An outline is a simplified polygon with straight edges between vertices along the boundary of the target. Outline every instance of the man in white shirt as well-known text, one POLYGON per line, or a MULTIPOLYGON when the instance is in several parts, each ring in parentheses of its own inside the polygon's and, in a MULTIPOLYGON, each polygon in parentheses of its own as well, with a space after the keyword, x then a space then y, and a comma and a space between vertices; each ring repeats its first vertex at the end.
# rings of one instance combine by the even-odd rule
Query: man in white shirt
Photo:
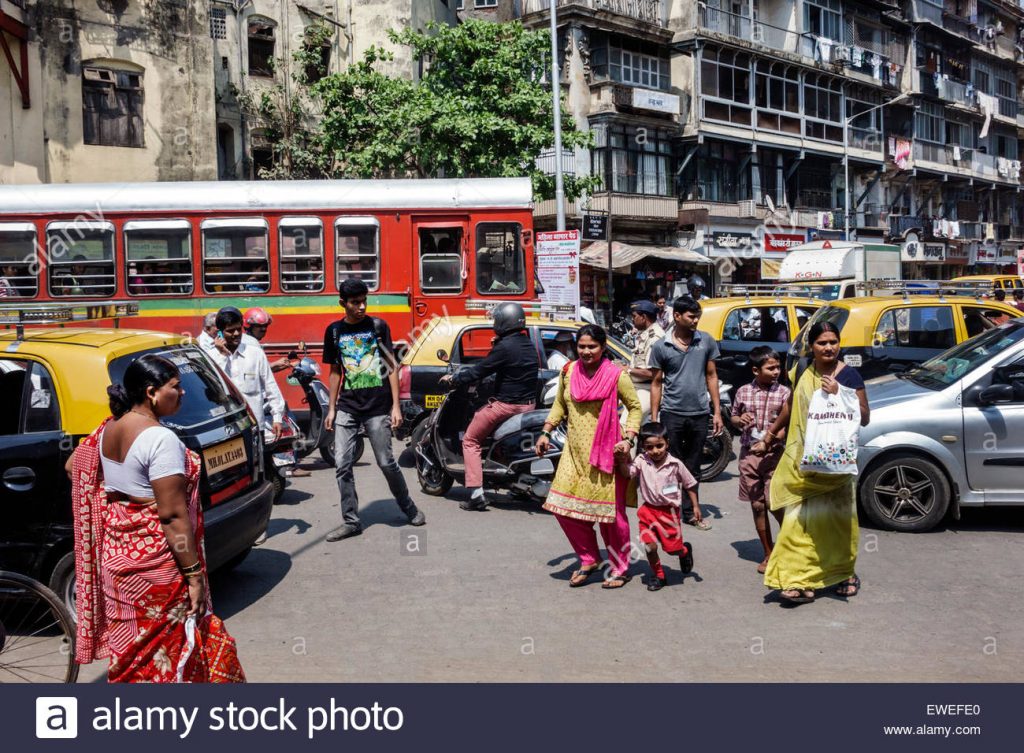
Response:
POLYGON ((270 407, 273 426, 273 440, 277 440, 281 433, 286 404, 274 377, 267 358, 262 348, 246 341, 242 333, 243 321, 241 312, 232 307, 224 307, 216 315, 216 326, 223 336, 223 346, 215 347, 211 354, 212 358, 229 377, 242 394, 258 422, 262 423, 265 405, 270 407))
POLYGON ((199 347, 208 353, 212 353, 217 350, 215 342, 217 336, 216 313, 212 312, 204 315, 202 331, 195 340, 199 347))

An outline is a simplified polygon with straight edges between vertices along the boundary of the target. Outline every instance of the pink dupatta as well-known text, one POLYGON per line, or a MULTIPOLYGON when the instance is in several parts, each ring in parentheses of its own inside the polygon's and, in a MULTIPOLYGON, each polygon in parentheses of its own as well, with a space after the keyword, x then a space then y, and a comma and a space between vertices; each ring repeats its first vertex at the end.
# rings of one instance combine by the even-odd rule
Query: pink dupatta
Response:
POLYGON ((612 473, 615 467, 614 447, 621 439, 621 428, 618 418, 618 383, 622 370, 607 359, 603 359, 592 377, 588 376, 581 361, 577 361, 570 376, 570 391, 572 399, 577 402, 603 401, 589 460, 590 464, 605 473, 612 473))

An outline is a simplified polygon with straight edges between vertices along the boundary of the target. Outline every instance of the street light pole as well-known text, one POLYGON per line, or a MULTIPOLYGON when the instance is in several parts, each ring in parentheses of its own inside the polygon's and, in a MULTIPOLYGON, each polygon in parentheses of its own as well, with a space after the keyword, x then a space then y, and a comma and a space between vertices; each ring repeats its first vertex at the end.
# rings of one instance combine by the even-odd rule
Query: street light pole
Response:
POLYGON ((856 114, 843 118, 844 164, 844 233, 846 241, 850 241, 850 191, 849 160, 849 128, 853 119, 896 103, 908 98, 909 94, 904 92, 894 98, 856 114))
POLYGON ((556 229, 563 232, 566 226, 565 213, 565 202, 562 157, 561 111, 557 37, 556 0, 549 0, 550 12, 551 77, 553 109, 555 173, 556 229))

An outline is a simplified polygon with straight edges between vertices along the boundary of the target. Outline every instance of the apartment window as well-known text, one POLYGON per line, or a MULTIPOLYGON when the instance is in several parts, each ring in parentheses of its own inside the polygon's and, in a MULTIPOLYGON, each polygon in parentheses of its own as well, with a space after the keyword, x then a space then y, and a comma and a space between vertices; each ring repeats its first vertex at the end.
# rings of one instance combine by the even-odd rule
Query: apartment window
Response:
POLYGON ((274 73, 275 33, 275 23, 267 19, 250 19, 248 26, 248 55, 249 63, 248 70, 250 75, 257 76, 272 77, 274 73))
POLYGON ((960 116, 948 115, 945 126, 945 136, 944 143, 954 146, 958 146, 964 149, 972 149, 975 145, 973 138, 974 132, 972 124, 966 120, 960 119, 960 116))
POLYGON ((595 30, 591 35, 591 68, 595 78, 636 85, 653 89, 667 90, 670 86, 669 59, 658 46, 641 40, 622 37, 595 30))
POLYGON ((654 129, 640 129, 619 125, 610 125, 594 130, 597 140, 593 155, 592 167, 594 174, 601 176, 605 189, 616 192, 666 196, 672 193, 671 169, 672 159, 671 141, 668 133, 654 129))
MULTIPOLYGON (((474 8, 495 8, 498 4, 498 0, 475 0, 474 8)), ((461 1, 459 4, 460 8, 463 3, 461 1)))
POLYGON ((268 251, 268 224, 263 218, 238 218, 234 219, 211 219, 202 221, 204 292, 209 293, 265 293, 269 291, 270 283, 268 251))
POLYGON ((114 225, 106 221, 73 221, 69 222, 50 222, 47 227, 48 256, 47 261, 50 295, 57 297, 111 297, 115 291, 116 279, 114 264, 114 225))
POLYGON ((193 280, 191 242, 191 224, 187 219, 173 220, 135 220, 124 223, 123 233, 126 252, 126 268, 127 290, 130 295, 145 296, 179 294, 191 294, 193 290, 193 280))
POLYGON ((841 105, 842 101, 841 82, 837 79, 824 75, 807 74, 804 87, 805 127, 805 135, 812 138, 841 142, 843 140, 842 127, 829 125, 828 123, 841 123, 843 119, 841 105))
POLYGON ((144 98, 142 73, 130 71, 95 67, 83 68, 82 88, 83 100, 83 139, 85 144, 142 148, 144 145, 144 129, 143 110, 144 98))
POLYGON ((226 14, 225 8, 212 8, 210 12, 210 29, 211 37, 215 39, 227 39, 226 14))
POLYGON ((881 150, 882 145, 881 133, 882 129, 882 109, 877 107, 881 102, 881 98, 875 90, 858 86, 851 86, 848 92, 846 100, 847 116, 852 118, 850 124, 850 135, 851 145, 862 149, 881 150))
POLYGON ((323 225, 318 217, 283 217, 278 222, 278 241, 281 288, 283 292, 321 292, 324 288, 323 225))
POLYGON ((712 142, 700 146, 697 155, 690 162, 683 176, 681 192, 687 200, 698 200, 728 203, 733 203, 746 196, 745 185, 745 175, 742 181, 738 168, 742 159, 741 148, 735 144, 723 142, 712 142))
POLYGON ((784 113, 788 112, 798 116, 800 111, 799 100, 799 71, 794 67, 761 59, 757 64, 757 70, 755 84, 755 103, 759 109, 757 115, 757 128, 774 130, 800 135, 800 121, 798 117, 786 117, 784 113))
POLYGON ((994 138, 995 140, 995 155, 1010 160, 1018 160, 1018 141, 1017 137, 1012 135, 996 134, 994 138))
POLYGON ((992 94, 992 69, 990 65, 984 62, 975 60, 972 65, 973 69, 973 82, 977 90, 984 93, 992 94))
POLYGON ((749 55, 729 50, 717 50, 710 48, 702 51, 700 72, 701 78, 701 91, 704 96, 703 105, 703 114, 706 119, 717 120, 750 126, 750 78, 752 66, 749 55))
POLYGON ((842 22, 840 0, 804 0, 804 32, 815 36, 837 41, 842 41, 842 22))
POLYGON ((378 220, 373 217, 340 217, 335 222, 336 283, 339 287, 343 279, 352 278, 362 280, 370 290, 375 290, 379 287, 380 271, 380 244, 379 239, 380 229, 378 220))
POLYGON ((915 137, 919 140, 940 143, 944 143, 944 128, 943 107, 940 103, 921 102, 915 114, 915 137))

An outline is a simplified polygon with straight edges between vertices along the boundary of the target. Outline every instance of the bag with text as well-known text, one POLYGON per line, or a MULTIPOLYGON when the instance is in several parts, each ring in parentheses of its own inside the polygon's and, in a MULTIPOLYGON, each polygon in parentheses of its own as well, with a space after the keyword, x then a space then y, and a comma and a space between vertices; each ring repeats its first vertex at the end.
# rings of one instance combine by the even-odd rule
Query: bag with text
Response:
POLYGON ((801 471, 840 475, 857 473, 857 452, 861 416, 859 399, 855 390, 840 385, 838 393, 834 395, 818 389, 810 400, 804 442, 804 449, 800 467, 801 471))

